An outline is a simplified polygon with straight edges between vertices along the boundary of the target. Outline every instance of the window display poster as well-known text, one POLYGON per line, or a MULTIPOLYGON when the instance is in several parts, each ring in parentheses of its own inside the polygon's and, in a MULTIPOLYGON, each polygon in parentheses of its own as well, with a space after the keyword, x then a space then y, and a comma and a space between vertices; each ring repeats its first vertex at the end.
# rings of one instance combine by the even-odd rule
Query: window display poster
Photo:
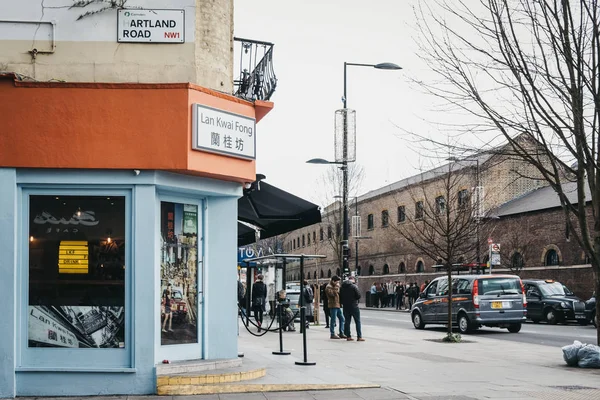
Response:
POLYGON ((125 348, 125 197, 95 196, 31 195, 29 199, 30 206, 29 221, 29 294, 28 319, 28 347, 82 348, 125 348))
POLYGON ((198 206, 194 205, 166 202, 161 202, 161 228, 160 255, 161 269, 161 313, 160 324, 162 345, 172 345, 198 342, 197 321, 197 292, 198 222, 198 206))

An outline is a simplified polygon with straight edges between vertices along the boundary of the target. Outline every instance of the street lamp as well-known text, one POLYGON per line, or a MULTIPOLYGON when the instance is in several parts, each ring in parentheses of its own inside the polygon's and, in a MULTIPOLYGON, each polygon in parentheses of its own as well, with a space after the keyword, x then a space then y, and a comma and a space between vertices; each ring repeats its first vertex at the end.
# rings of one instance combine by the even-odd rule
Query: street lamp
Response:
MULTIPOLYGON (((342 205, 343 209, 343 225, 341 245, 342 253, 342 270, 344 275, 349 274, 349 266, 348 259, 349 251, 348 240, 349 234, 348 223, 348 162, 355 162, 355 150, 353 156, 349 159, 348 138, 349 122, 348 115, 350 112, 354 118, 355 114, 353 110, 348 110, 347 105, 347 66, 368 67, 384 70, 400 70, 402 68, 396 64, 387 62, 375 64, 352 63, 344 62, 343 89, 343 110, 341 110, 342 122, 342 138, 341 159, 337 155, 337 145, 336 148, 336 161, 333 162, 322 159, 312 159, 307 162, 317 164, 341 164, 343 179, 342 205)), ((336 112, 336 121, 337 117, 338 112, 336 112)))
MULTIPOLYGON (((475 212, 476 220, 476 255, 477 269, 479 272, 481 265, 480 238, 480 229, 481 207, 480 199, 481 195, 480 176, 480 166, 478 157, 468 157, 461 159, 463 160, 476 160, 476 190, 477 194, 476 201, 476 214, 475 212)), ((461 161, 462 160, 454 156, 447 158, 448 161, 456 162, 461 161)))

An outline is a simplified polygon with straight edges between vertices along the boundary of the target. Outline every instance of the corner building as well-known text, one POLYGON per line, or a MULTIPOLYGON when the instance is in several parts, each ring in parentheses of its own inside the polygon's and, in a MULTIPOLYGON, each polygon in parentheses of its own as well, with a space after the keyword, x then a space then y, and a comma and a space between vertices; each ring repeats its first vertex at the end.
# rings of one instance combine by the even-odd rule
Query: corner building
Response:
MULTIPOLYGON (((238 81, 234 80, 233 57, 237 42, 233 36, 233 0, 138 1, 131 8, 115 9, 103 2, 75 8, 72 1, 60 0, 49 3, 0 4, 0 166, 0 290, 5 300, 0 336, 0 397, 31 396, 76 396, 98 394, 151 394, 156 392, 155 366, 164 360, 237 359, 236 300, 232 293, 236 282, 237 204, 245 183, 255 181, 256 125, 274 106, 268 101, 276 80, 264 74, 259 86, 253 79, 255 64, 238 81)), ((270 53, 265 53, 260 62, 270 64, 270 53)), ((272 45, 260 41, 261 47, 272 51, 272 45)))

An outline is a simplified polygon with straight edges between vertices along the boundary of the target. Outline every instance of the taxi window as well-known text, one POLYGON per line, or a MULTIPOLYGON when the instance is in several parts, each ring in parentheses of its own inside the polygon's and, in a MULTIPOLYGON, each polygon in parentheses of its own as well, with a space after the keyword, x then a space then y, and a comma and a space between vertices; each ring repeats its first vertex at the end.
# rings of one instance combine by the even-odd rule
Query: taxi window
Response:
POLYGON ((470 281, 466 279, 462 279, 456 278, 452 280, 452 290, 453 294, 470 294, 470 281))

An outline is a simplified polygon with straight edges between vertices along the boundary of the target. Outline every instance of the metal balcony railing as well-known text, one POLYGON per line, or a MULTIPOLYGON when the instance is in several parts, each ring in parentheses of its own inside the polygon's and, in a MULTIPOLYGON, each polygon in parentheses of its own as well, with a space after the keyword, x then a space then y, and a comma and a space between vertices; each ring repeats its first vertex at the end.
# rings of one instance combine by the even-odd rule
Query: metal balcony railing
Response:
POLYGON ((234 80, 234 96, 250 101, 261 100, 269 100, 273 94, 275 90, 277 82, 273 68, 273 43, 259 41, 234 37, 234 55, 238 53, 240 68, 238 78, 234 80))

